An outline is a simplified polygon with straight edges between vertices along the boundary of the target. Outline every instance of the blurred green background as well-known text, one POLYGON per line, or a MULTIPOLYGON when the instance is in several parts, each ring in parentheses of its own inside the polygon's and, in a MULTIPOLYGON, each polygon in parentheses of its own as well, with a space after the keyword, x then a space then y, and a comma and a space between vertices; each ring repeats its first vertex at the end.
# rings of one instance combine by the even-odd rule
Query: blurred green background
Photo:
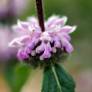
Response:
MULTIPOLYGON (((69 70, 76 80, 76 82, 79 84, 76 84, 81 86, 76 86, 79 88, 75 91, 78 92, 92 92, 92 81, 90 81, 92 77, 92 45, 92 0, 43 0, 44 4, 44 8, 45 18, 46 19, 50 16, 54 14, 56 14, 62 16, 64 15, 68 17, 68 21, 67 24, 72 25, 77 25, 77 30, 71 35, 72 37, 72 44, 73 44, 75 49, 73 53, 70 56, 65 64, 65 67, 69 70), (83 86, 83 84, 87 84, 83 86), (82 83, 80 82, 81 80, 82 82, 82 83), (83 90, 84 89, 86 90, 83 90)), ((30 4, 29 2, 27 6, 26 5, 26 10, 24 10, 22 14, 17 17, 21 19, 22 20, 26 20, 27 17, 35 15, 36 17, 35 0, 29 0, 30 4)), ((30 91, 24 91, 27 92, 32 92, 30 91)), ((5 91, 0 91, 0 92, 4 92, 5 91)), ((7 92, 6 90, 5 92, 7 92)), ((0 0, 1 1, 3 0, 0 0)))

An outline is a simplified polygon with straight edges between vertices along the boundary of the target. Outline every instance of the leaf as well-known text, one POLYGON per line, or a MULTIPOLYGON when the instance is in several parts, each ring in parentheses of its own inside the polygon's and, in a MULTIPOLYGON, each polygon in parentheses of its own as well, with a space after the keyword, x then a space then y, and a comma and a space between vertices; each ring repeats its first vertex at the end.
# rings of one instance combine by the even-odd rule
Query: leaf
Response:
POLYGON ((5 76, 6 74, 6 78, 13 92, 20 92, 20 91, 22 87, 26 81, 30 73, 30 69, 27 65, 23 64, 17 64, 17 65, 13 67, 11 66, 7 67, 7 70, 5 76))
POLYGON ((63 68, 64 67, 62 67, 57 64, 53 65, 55 66, 47 66, 44 71, 43 83, 42 87, 42 91, 40 92, 74 92, 75 90, 75 83, 73 79, 63 68), (54 73, 53 71, 54 69, 54 73))

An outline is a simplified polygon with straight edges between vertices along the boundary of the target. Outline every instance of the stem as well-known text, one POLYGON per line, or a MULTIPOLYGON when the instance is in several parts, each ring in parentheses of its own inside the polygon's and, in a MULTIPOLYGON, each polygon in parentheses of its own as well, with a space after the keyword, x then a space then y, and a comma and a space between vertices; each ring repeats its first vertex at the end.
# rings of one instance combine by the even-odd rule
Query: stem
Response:
POLYGON ((55 68, 53 63, 51 66, 52 67, 52 71, 54 75, 56 81, 59 89, 60 91, 61 92, 62 92, 61 86, 59 81, 55 68))
POLYGON ((42 32, 45 31, 44 23, 44 19, 43 10, 42 0, 36 0, 36 3, 37 13, 39 24, 39 25, 41 28, 42 32))

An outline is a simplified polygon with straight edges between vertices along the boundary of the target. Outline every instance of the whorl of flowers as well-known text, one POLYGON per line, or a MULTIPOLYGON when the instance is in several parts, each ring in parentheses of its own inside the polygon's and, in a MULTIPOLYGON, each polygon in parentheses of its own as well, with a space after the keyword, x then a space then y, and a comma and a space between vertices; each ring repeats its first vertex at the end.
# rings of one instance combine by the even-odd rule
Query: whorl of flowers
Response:
POLYGON ((73 51, 73 47, 70 42, 71 40, 70 34, 75 31, 76 27, 77 26, 73 26, 65 25, 67 21, 67 17, 65 16, 61 18, 58 16, 52 15, 54 16, 52 16, 44 23, 45 25, 45 30, 46 31, 42 32, 37 19, 34 17, 29 17, 27 21, 25 22, 23 22, 19 20, 18 21, 17 25, 14 25, 13 27, 16 32, 20 32, 24 34, 23 35, 17 38, 16 38, 9 43, 9 46, 12 47, 16 47, 18 48, 18 52, 17 55, 18 59, 22 61, 27 60, 29 60, 30 63, 33 57, 34 60, 38 60, 43 61, 47 59, 49 59, 56 56, 53 56, 54 54, 59 55, 63 53, 69 53, 69 54, 73 51), (59 54, 57 53, 60 52, 59 54))

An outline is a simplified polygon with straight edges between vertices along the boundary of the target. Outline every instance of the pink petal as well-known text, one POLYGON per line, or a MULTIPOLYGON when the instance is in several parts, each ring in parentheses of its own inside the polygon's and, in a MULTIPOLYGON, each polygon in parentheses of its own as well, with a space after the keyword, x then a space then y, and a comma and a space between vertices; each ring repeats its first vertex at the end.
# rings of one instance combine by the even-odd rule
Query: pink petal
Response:
POLYGON ((63 32, 70 34, 71 33, 75 31, 76 27, 77 26, 65 26, 63 27, 62 27, 60 31, 63 32))
POLYGON ((60 39, 56 36, 52 39, 54 39, 54 44, 55 42, 54 47, 57 48, 55 47, 60 48, 61 48, 61 46, 60 39))
POLYGON ((25 22, 18 20, 17 23, 20 28, 22 28, 27 29, 29 25, 29 22, 25 22))
POLYGON ((26 53, 24 49, 19 49, 19 50, 17 54, 18 59, 21 61, 25 59, 28 59, 29 57, 27 53, 26 53))
POLYGON ((51 53, 47 50, 45 50, 43 54, 40 56, 40 60, 43 60, 51 57, 51 53))
POLYGON ((15 33, 21 35, 24 34, 29 34, 30 30, 29 29, 29 23, 27 22, 23 22, 19 20, 18 19, 17 25, 13 25, 12 28, 14 31, 15 32, 17 32, 15 33))
POLYGON ((73 47, 67 39, 63 38, 61 41, 62 45, 62 47, 65 47, 65 49, 69 54, 73 51, 73 47))
POLYGON ((74 49, 72 45, 70 43, 66 43, 68 44, 65 46, 66 51, 70 54, 74 49))
POLYGON ((65 38, 69 41, 71 40, 71 39, 70 35, 65 32, 59 32, 57 33, 60 38, 61 36, 65 38))
POLYGON ((35 28, 39 28, 39 24, 37 18, 35 17, 30 17, 27 19, 31 26, 33 26, 35 28))
POLYGON ((57 25, 61 25, 61 26, 65 25, 66 21, 67 21, 67 17, 65 17, 65 16, 61 18, 58 16, 53 16, 49 18, 47 22, 47 26, 50 27, 56 26, 57 25))
POLYGON ((50 44, 49 41, 46 45, 47 50, 50 52, 52 51, 52 49, 50 44))
POLYGON ((21 36, 23 37, 16 38, 9 43, 9 47, 20 47, 24 45, 30 40, 30 36, 21 36))
POLYGON ((42 41, 41 45, 36 48, 36 53, 39 53, 45 50, 45 45, 42 41))
POLYGON ((51 53, 52 49, 50 45, 50 43, 46 43, 45 45, 44 43, 44 49, 45 47, 44 52, 40 57, 41 60, 43 60, 47 58, 50 58, 51 57, 51 53))

